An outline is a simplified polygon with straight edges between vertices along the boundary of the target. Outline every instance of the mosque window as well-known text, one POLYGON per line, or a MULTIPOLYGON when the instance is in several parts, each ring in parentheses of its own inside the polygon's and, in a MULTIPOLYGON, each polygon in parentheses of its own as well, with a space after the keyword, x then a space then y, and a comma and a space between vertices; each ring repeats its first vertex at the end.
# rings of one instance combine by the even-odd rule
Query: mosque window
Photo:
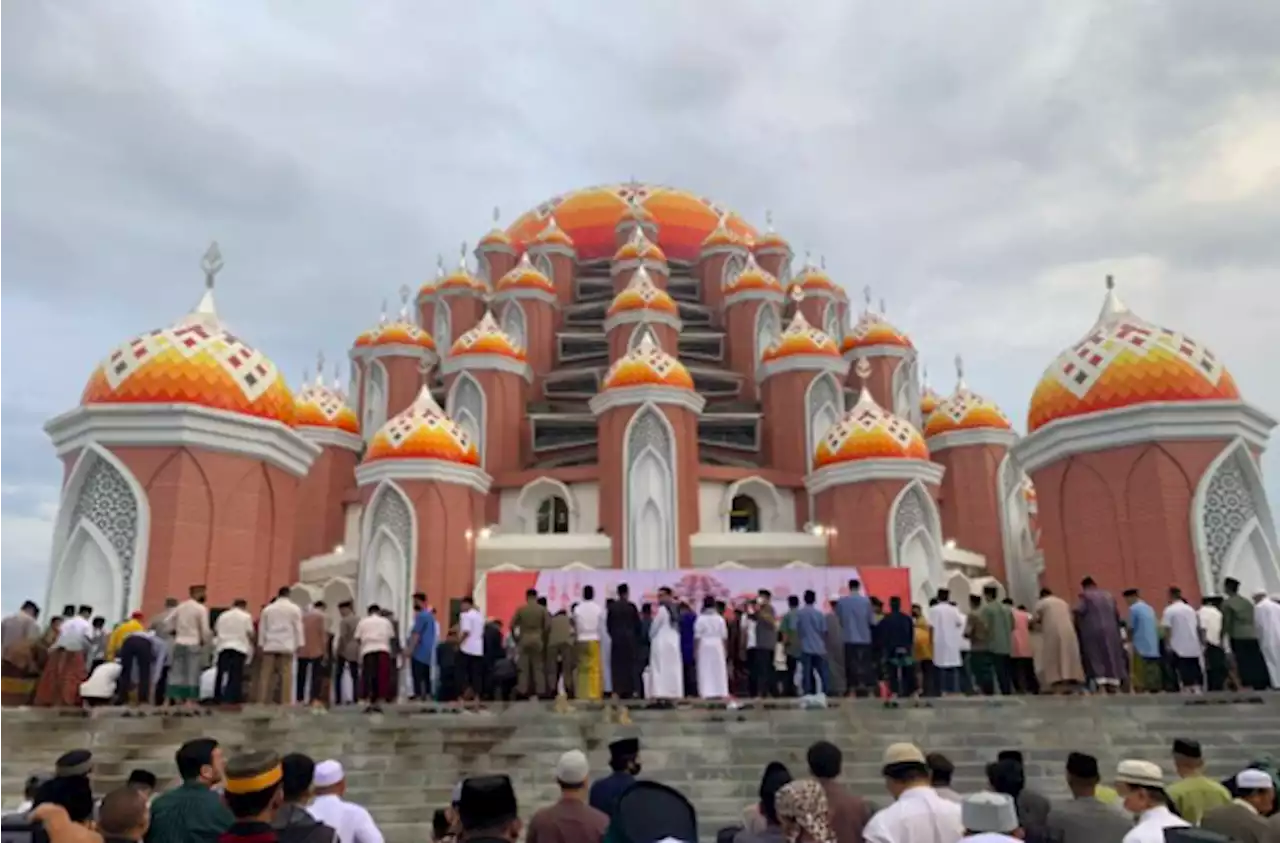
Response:
POLYGON ((569 508, 564 498, 557 495, 544 499, 539 506, 537 516, 537 534, 563 534, 569 532, 569 508))
POLYGON ((755 499, 747 495, 736 495, 731 502, 729 525, 730 532, 739 533, 757 533, 761 531, 760 524, 761 524, 759 507, 755 499))

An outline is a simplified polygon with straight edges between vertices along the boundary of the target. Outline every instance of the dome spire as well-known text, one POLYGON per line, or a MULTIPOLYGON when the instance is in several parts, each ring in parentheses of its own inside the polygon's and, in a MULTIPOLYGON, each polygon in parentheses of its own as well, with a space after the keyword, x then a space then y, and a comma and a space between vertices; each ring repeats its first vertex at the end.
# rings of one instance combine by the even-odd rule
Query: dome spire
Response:
POLYGON ((864 307, 864 312, 869 314, 872 309, 872 294, 871 287, 868 285, 863 287, 864 307))
POLYGON ((437 275, 437 281, 443 279, 446 275, 444 258, 442 253, 437 253, 437 263, 436 267, 437 275))
POLYGON ((499 228, 500 214, 500 206, 494 205, 492 212, 492 220, 495 228, 499 228))
POLYGON ((317 374, 316 381, 316 386, 323 387, 324 376, 323 374, 324 370, 325 358, 323 351, 321 350, 317 352, 316 363, 316 370, 317 374))
POLYGON ((217 240, 211 242, 201 261, 201 265, 205 278, 205 289, 192 315, 207 320, 217 320, 217 314, 213 294, 216 276, 222 270, 224 263, 217 240))
POLYGON ((385 325, 388 320, 388 300, 384 298, 381 304, 381 310, 379 318, 379 325, 385 325))
POLYGON ((1105 285, 1106 291, 1102 307, 1097 320, 1098 325, 1108 324, 1130 313, 1129 308, 1124 304, 1115 291, 1115 284, 1114 277, 1108 273, 1105 279, 1105 285))
POLYGON ((401 308, 399 314, 401 321, 408 322, 410 317, 409 306, 409 302, 412 291, 407 285, 402 285, 399 289, 399 293, 401 301, 401 308))
POLYGON ((334 392, 342 396, 345 401, 346 395, 342 388, 341 367, 340 361, 335 361, 333 368, 333 388, 334 392))
POLYGON ((854 372, 859 381, 859 395, 854 408, 854 412, 859 408, 874 407, 878 408, 879 406, 872 395, 869 386, 870 379, 872 374, 872 366, 866 357, 859 357, 854 366, 854 372))
POLYGON ((772 210, 767 208, 765 212, 766 232, 768 234, 775 234, 772 210))
POLYGON ((468 271, 467 262, 467 243, 463 241, 460 248, 460 253, 459 270, 465 273, 468 271))
POLYGON ((968 389, 964 374, 964 365, 962 356, 958 353, 954 359, 957 377, 956 394, 967 391, 968 389))

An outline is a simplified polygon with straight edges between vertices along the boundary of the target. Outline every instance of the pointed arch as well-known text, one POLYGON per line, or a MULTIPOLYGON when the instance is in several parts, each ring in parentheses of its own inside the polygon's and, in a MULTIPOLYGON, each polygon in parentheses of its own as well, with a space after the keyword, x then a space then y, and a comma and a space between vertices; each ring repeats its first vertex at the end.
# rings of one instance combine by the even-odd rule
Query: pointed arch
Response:
POLYGON ((837 345, 841 344, 843 338, 842 321, 840 317, 838 303, 833 300, 828 300, 825 306, 823 314, 823 330, 837 345))
POLYGON ((494 280, 491 276, 492 271, 488 254, 487 253, 478 251, 476 256, 477 258, 477 277, 492 286, 494 280))
POLYGON ((918 362, 914 356, 902 359, 894 369, 891 381, 894 414, 911 421, 916 428, 921 428, 920 390, 918 374, 918 362))
POLYGON ((757 311, 756 320, 754 362, 758 365, 765 351, 777 338, 781 332, 781 318, 776 305, 771 302, 766 302, 761 304, 757 311))
POLYGON ((467 372, 462 372, 457 377, 451 387, 447 399, 448 415, 464 429, 475 441, 481 462, 482 468, 486 462, 487 401, 483 389, 477 380, 467 372))
POLYGON ((540 477, 525 485, 521 490, 516 502, 516 509, 525 533, 533 534, 538 532, 538 511, 544 502, 553 498, 562 498, 568 510, 568 532, 575 533, 579 531, 579 507, 576 497, 568 485, 557 479, 550 477, 540 477))
POLYGON ((387 420, 387 394, 389 381, 385 367, 379 359, 367 359, 365 363, 366 369, 364 383, 363 417, 361 427, 367 438, 372 438, 387 420))
POLYGON ((1241 582, 1241 594, 1261 590, 1271 594, 1280 592, 1280 564, 1278 560, 1276 528, 1256 461, 1243 439, 1237 439, 1223 449, 1205 471, 1193 497, 1191 514, 1192 536, 1202 593, 1221 593, 1222 581, 1231 576, 1241 582))
POLYGON ((624 567, 641 570, 670 570, 678 567, 677 535, 678 513, 675 478, 677 459, 674 431, 669 421, 657 406, 648 403, 641 406, 629 421, 624 434, 624 490, 625 546, 624 567))
POLYGON ((430 332, 442 356, 447 356, 452 346, 451 327, 451 311, 447 299, 442 296, 437 296, 434 312, 434 323, 430 332))
POLYGON ((899 493, 890 507, 887 533, 890 538, 890 561, 892 566, 910 569, 912 601, 925 605, 946 579, 946 572, 942 557, 942 544, 940 520, 936 505, 921 481, 916 480, 907 484, 899 493))
POLYGON ((119 621, 141 606, 146 581, 150 523, 149 500, 145 490, 125 464, 109 451, 95 443, 90 443, 81 450, 64 486, 54 529, 49 582, 46 606, 87 603, 111 622, 119 621), (110 573, 110 591, 104 593, 95 579, 92 583, 76 569, 87 565, 96 573, 103 572, 102 563, 110 573))
POLYGON ((661 348, 662 344, 653 330, 652 325, 647 322, 640 322, 635 325, 628 340, 627 349, 629 351, 633 350, 640 345, 643 340, 647 336, 653 345, 661 348))
POLYGON ((407 618, 415 568, 418 530, 414 508, 407 494, 394 481, 385 481, 377 487, 366 508, 362 532, 359 574, 357 588, 362 606, 376 601, 382 606, 391 608, 400 622, 407 618))
POLYGON ((1024 478, 1019 465, 1010 452, 1005 453, 997 473, 998 504, 1002 530, 1002 545, 1009 590, 1017 601, 1026 605, 1032 605, 1038 594, 1038 576, 1034 568, 1035 546, 1027 500, 1023 492, 1024 478))
POLYGON ((533 259, 533 263, 536 269, 554 283, 556 279, 553 265, 549 257, 546 253, 540 253, 533 259))
POLYGON ((519 300, 513 299, 507 303, 503 310, 501 326, 503 331, 519 348, 527 348, 527 322, 524 310, 519 300))
POLYGON ((794 525, 786 525, 785 520, 786 509, 782 498, 775 485, 758 475, 753 475, 733 482, 727 485, 721 498, 720 513, 723 532, 730 532, 735 500, 741 496, 747 496, 755 503, 758 513, 759 531, 768 532, 782 532, 794 529, 794 525))
POLYGON ((819 375, 810 382, 805 392, 806 446, 806 457, 808 470, 813 471, 813 461, 816 447, 828 430, 840 421, 844 413, 844 402, 843 391, 834 373, 827 372, 819 375))
POLYGON ((721 277, 721 289, 728 287, 742 272, 745 268, 746 264, 745 258, 741 255, 736 253, 730 255, 725 261, 722 268, 721 277))

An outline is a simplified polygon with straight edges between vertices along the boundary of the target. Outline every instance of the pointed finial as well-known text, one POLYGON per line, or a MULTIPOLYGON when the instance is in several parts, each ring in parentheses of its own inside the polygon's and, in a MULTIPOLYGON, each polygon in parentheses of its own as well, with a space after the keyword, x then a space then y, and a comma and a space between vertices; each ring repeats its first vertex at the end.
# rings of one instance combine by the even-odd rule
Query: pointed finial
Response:
POLYGON ((1121 318, 1129 313, 1129 309, 1120 299, 1115 289, 1114 277, 1108 273, 1105 279, 1106 291, 1104 297, 1104 301, 1097 320, 1099 324, 1107 323, 1121 318))
POLYGON ((500 219, 500 206, 494 205, 492 212, 492 220, 496 229, 500 219))
POLYGON ((639 356, 647 356, 653 354, 658 348, 654 341, 652 332, 646 330, 636 348, 639 356))
POLYGON ((202 258, 201 265, 205 275, 205 288, 211 290, 214 286, 216 276, 221 270, 224 264, 218 243, 215 239, 210 245, 202 258))
POLYGON ((1115 285, 1114 278, 1111 274, 1108 274, 1105 279, 1105 286, 1108 291, 1114 290, 1115 285))
POLYGON ((825 255, 820 255, 819 262, 819 268, 826 272, 826 260, 825 255))
POLYGON ((412 291, 408 285, 402 285, 398 290, 402 305, 407 306, 412 291))
POLYGON ((879 312, 883 315, 887 315, 887 310, 885 300, 883 297, 879 299, 879 312))
POLYGON ((865 308, 864 309, 869 312, 871 310, 872 294, 870 286, 864 286, 863 292, 865 308))
POLYGON ((322 350, 317 352, 316 360, 317 362, 317 377, 318 381, 322 380, 325 361, 325 357, 322 350))
POLYGON ((964 373, 964 367, 962 355, 958 354, 955 357, 955 364, 957 376, 957 392, 964 390, 966 387, 964 373))
POLYGON ((304 386, 307 384, 310 379, 310 371, 308 367, 304 366, 302 371, 301 382, 304 386))
POLYGON ((381 306, 381 311, 379 319, 379 325, 387 323, 388 302, 386 298, 383 298, 381 306))
POLYGON ((437 280, 445 277, 446 272, 443 254, 439 253, 437 255, 437 280))
POLYGON ((333 388, 335 392, 341 395, 345 398, 345 393, 343 392, 341 374, 341 366, 340 362, 335 361, 333 368, 333 388))
POLYGON ((927 365, 922 367, 922 388, 927 389, 929 385, 929 378, 928 369, 927 365))
POLYGON ((467 243, 463 241, 460 248, 460 257, 459 268, 465 272, 467 269, 467 243))
POLYGON ((861 385, 865 390, 867 381, 868 381, 872 373, 872 369, 871 365, 866 357, 859 357, 854 367, 855 373, 859 379, 861 385))
POLYGON ((765 213, 766 231, 768 233, 773 233, 773 215, 771 209, 766 209, 765 213))

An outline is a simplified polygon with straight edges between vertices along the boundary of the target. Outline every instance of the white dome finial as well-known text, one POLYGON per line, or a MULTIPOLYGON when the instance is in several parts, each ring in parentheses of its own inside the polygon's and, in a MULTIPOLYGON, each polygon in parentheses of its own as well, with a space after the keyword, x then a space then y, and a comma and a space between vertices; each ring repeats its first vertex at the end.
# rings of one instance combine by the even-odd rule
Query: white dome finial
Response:
POLYGON ((775 234, 774 230, 773 215, 771 209, 766 209, 765 213, 766 233, 771 234, 775 234))
POLYGON ((954 359, 957 377, 957 381, 956 392, 958 393, 967 390, 967 386, 964 375, 964 365, 962 356, 958 353, 954 359))
POLYGON ((1105 280, 1106 291, 1103 304, 1097 320, 1097 324, 1105 324, 1116 320, 1130 313, 1129 309, 1121 300, 1115 290, 1115 282, 1113 276, 1108 274, 1105 280))
POLYGON ((401 301, 400 317, 402 321, 409 321, 409 302, 412 291, 407 285, 402 285, 399 289, 399 293, 401 301))
POLYGON ((446 274, 445 265, 443 254, 437 253, 437 280, 444 278, 446 274))
POLYGON ((500 220, 500 206, 494 205, 492 212, 492 220, 494 225, 496 229, 500 220))
POLYGON ((323 386, 323 373, 325 361, 325 357, 323 351, 321 350, 317 352, 316 362, 317 360, 317 370, 316 386, 323 386))
POLYGON ((463 241, 460 248, 460 256, 459 269, 464 273, 468 271, 467 262, 467 243, 463 241))
POLYGON ((223 267, 223 259, 217 242, 213 240, 201 259, 201 265, 205 278, 205 289, 192 314, 196 321, 208 322, 217 320, 217 314, 213 294, 216 277, 223 267))

